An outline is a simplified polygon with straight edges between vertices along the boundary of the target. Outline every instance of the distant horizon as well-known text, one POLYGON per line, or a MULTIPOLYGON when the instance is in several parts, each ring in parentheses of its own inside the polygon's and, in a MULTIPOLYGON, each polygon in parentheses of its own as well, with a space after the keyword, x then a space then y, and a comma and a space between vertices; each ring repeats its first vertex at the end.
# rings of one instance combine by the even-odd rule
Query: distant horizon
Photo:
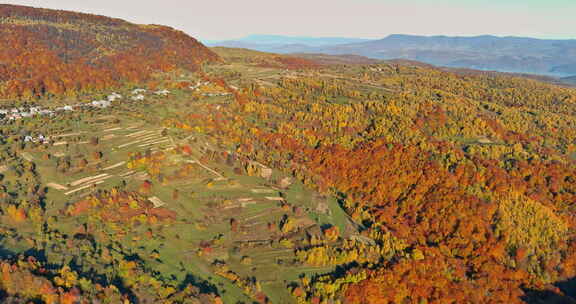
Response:
POLYGON ((484 34, 470 35, 456 35, 436 34, 424 35, 418 34, 396 33, 387 34, 375 38, 367 37, 336 36, 318 36, 294 35, 272 34, 261 34, 257 33, 255 34, 249 34, 239 37, 228 39, 203 39, 199 37, 194 37, 203 42, 206 41, 213 42, 228 41, 232 41, 244 39, 251 37, 265 36, 274 37, 297 38, 302 38, 306 39, 311 38, 342 38, 355 39, 374 40, 378 40, 387 38, 391 36, 408 36, 431 37, 465 38, 484 37, 511 38, 523 38, 527 39, 550 40, 576 40, 576 37, 560 38, 553 38, 527 36, 507 35, 484 34))
POLYGON ((509 0, 505 1, 491 0, 360 0, 352 2, 344 0, 320 0, 314 1, 294 0, 289 3, 260 0, 196 3, 183 0, 171 0, 147 2, 128 0, 123 1, 103 0, 92 2, 69 0, 9 0, 2 3, 73 11, 113 17, 140 24, 162 24, 181 30, 202 41, 212 41, 233 40, 254 34, 314 37, 339 37, 369 39, 381 39, 391 34, 401 34, 423 36, 455 36, 470 37, 486 35, 501 37, 520 37, 553 40, 576 40, 576 19, 572 16, 576 8, 576 0, 509 0))

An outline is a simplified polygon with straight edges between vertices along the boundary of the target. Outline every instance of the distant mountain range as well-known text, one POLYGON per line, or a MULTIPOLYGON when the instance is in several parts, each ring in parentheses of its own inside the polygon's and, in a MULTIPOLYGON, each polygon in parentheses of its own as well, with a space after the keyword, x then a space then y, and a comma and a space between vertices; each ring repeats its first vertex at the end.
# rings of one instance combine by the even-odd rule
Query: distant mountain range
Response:
POLYGON ((262 51, 280 53, 319 53, 339 55, 346 54, 360 55, 377 59, 402 59, 415 60, 441 66, 520 73, 527 73, 563 77, 576 75, 576 40, 551 40, 516 37, 479 36, 471 37, 392 35, 380 40, 373 40, 349 38, 323 38, 268 36, 254 35, 239 40, 206 42, 210 46, 242 47, 262 51))
POLYGON ((241 43, 245 44, 266 45, 274 46, 283 45, 305 45, 310 47, 314 47, 344 44, 365 42, 372 41, 370 39, 335 37, 299 37, 275 35, 249 35, 249 36, 236 40, 227 40, 223 41, 205 40, 203 42, 208 45, 218 44, 218 46, 225 46, 219 44, 237 44, 241 43))
POLYGON ((218 46, 236 48, 244 48, 267 52, 284 54, 291 53, 314 53, 316 50, 328 47, 373 41, 369 39, 335 37, 298 37, 275 35, 251 35, 240 39, 219 41, 211 40, 203 40, 202 42, 208 46, 218 46))
POLYGON ((570 77, 566 77, 561 79, 562 82, 568 84, 575 86, 576 86, 576 76, 572 76, 570 77))

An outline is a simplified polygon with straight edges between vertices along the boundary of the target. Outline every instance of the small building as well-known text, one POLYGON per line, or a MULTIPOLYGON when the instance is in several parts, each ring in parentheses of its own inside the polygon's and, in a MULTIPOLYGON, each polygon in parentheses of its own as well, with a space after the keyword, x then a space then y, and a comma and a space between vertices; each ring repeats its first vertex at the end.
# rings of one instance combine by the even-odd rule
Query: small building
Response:
POLYGON ((145 96, 141 94, 137 94, 139 95, 133 96, 130 98, 134 101, 141 101, 145 100, 145 96))
POLYGON ((169 90, 163 89, 165 90, 160 90, 155 92, 154 94, 158 95, 159 96, 166 96, 171 93, 169 90))
POLYGON ((141 94, 147 92, 147 90, 146 89, 138 88, 132 91, 132 95, 136 95, 141 94))
POLYGON ((122 98, 122 95, 121 95, 117 93, 114 92, 108 96, 107 99, 108 101, 112 102, 122 98))
POLYGON ((265 179, 269 179, 272 177, 273 171, 272 169, 258 162, 254 161, 250 161, 248 164, 248 167, 252 167, 250 171, 257 173, 255 174, 265 179))
POLYGON ((150 197, 149 200, 154 206, 154 208, 158 208, 164 206, 165 204, 164 202, 157 197, 150 197))
POLYGON ((38 115, 53 115, 54 113, 53 111, 49 110, 40 110, 38 113, 38 115))
POLYGON ((94 101, 90 104, 94 107, 101 108, 106 108, 110 106, 111 106, 111 101, 107 100, 100 100, 98 101, 94 101))

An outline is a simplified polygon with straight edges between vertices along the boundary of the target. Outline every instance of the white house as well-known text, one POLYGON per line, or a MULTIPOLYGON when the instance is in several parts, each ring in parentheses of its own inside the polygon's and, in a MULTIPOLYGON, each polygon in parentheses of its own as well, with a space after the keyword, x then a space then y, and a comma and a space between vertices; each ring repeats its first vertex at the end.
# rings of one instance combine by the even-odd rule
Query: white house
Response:
POLYGON ((170 92, 170 91, 165 89, 164 90, 160 90, 155 92, 156 95, 162 96, 166 96, 171 93, 170 92))
POLYGON ((106 108, 112 105, 110 100, 101 100, 99 101, 92 101, 91 105, 94 107, 102 108, 106 108))
POLYGON ((145 96, 141 94, 137 94, 139 95, 133 96, 130 98, 134 101, 143 101, 145 98, 145 96))
POLYGON ((53 115, 54 113, 53 111, 49 110, 41 110, 37 113, 40 115, 53 115))
POLYGON ((132 91, 132 95, 142 94, 143 93, 147 92, 147 90, 145 89, 138 88, 132 91))
POLYGON ((114 92, 107 97, 108 101, 112 102, 118 99, 121 99, 122 97, 123 96, 117 93, 114 92))

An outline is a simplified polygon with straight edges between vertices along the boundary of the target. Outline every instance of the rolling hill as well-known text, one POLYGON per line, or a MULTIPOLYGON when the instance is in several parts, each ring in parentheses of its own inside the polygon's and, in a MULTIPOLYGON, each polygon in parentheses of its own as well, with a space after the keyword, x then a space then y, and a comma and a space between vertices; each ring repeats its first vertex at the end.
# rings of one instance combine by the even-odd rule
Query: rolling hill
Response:
POLYGON ((196 70, 203 62, 213 62, 219 60, 218 56, 195 39, 182 32, 165 26, 153 25, 137 25, 122 20, 87 14, 10 5, 0 5, 0 44, 7 47, 0 48, 0 97, 19 98, 27 98, 49 94, 61 94, 74 95, 81 92, 113 86, 128 82, 140 82, 146 80, 155 72, 163 72, 179 69, 196 70))
MULTIPOLYGON (((328 303, 497 303, 526 304, 576 303, 576 89, 555 84, 556 78, 437 66, 408 59, 378 60, 355 55, 277 54, 239 48, 205 47, 190 36, 166 27, 137 25, 106 17, 2 5, 0 41, 13 48, 0 48, 1 92, 16 99, 0 103, 0 303, 139 303, 194 304, 251 303, 267 304, 328 303), (51 95, 69 95, 61 101, 51 95)), ((472 48, 504 51, 507 47, 456 40, 434 47, 467 50, 472 48)), ((406 49, 428 44, 408 42, 414 37, 396 37, 406 49)))
POLYGON ((277 54, 257 51, 248 49, 240 48, 216 47, 211 49, 226 62, 236 62, 240 61, 244 64, 248 64, 260 67, 277 68, 293 69, 318 67, 319 63, 302 57, 277 54))

